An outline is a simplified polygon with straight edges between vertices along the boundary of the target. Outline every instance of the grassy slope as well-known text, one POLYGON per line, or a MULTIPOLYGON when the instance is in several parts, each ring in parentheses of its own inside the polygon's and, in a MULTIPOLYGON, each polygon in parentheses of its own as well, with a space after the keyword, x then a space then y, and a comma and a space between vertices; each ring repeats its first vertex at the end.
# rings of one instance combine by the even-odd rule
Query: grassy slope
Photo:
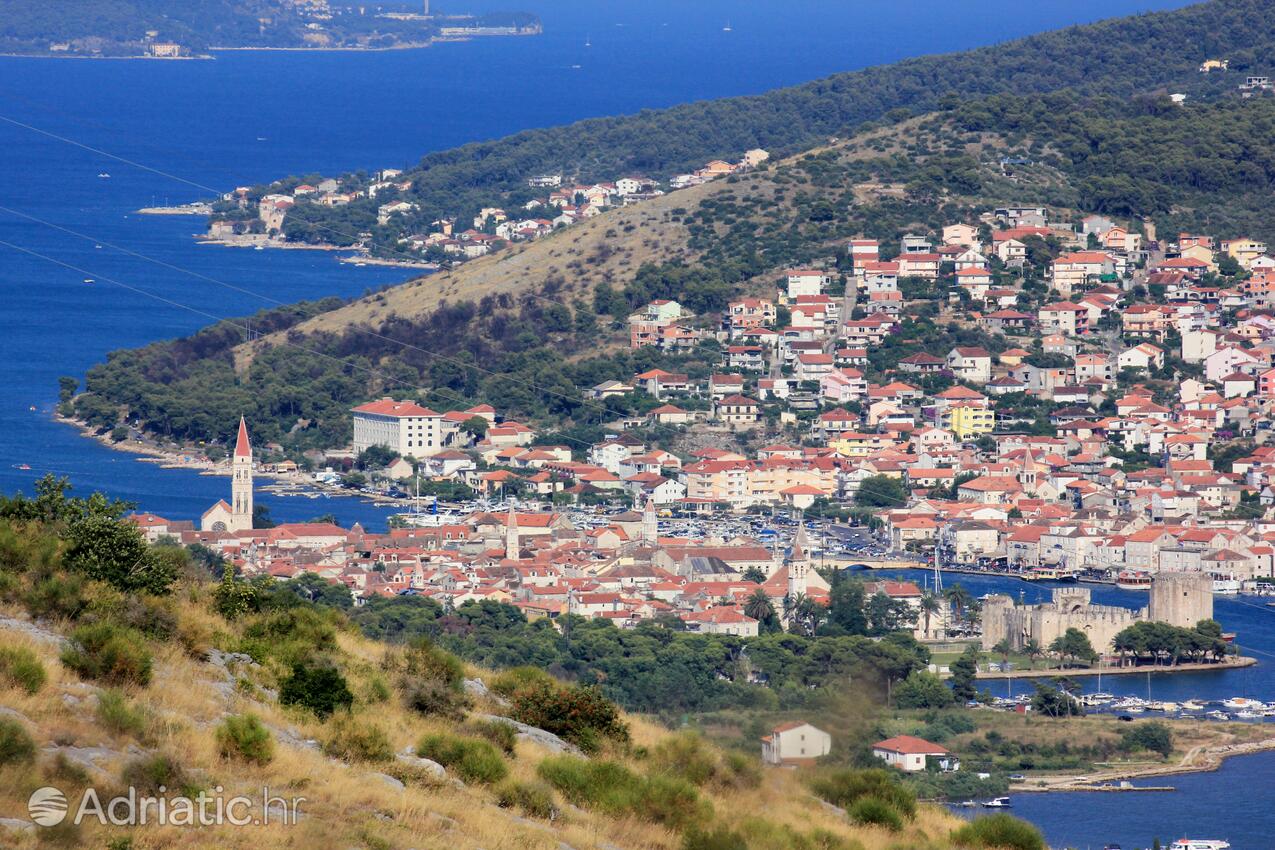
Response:
MULTIPOLYGON (((310 748, 285 744, 276 733, 276 756, 270 765, 255 768, 219 760, 214 746, 213 727, 228 713, 254 712, 273 730, 290 730, 300 739, 324 739, 325 725, 309 716, 282 709, 270 698, 254 699, 243 690, 227 690, 221 669, 192 658, 175 643, 156 648, 154 680, 149 687, 128 695, 150 712, 147 749, 175 754, 203 787, 223 785, 228 793, 254 794, 263 784, 280 796, 305 796, 300 824, 291 827, 147 828, 134 831, 134 847, 239 850, 324 847, 463 848, 558 850, 560 841, 580 850, 596 847, 677 848, 682 838, 665 828, 633 818, 616 819, 569 807, 553 826, 520 818, 494 804, 491 792, 479 786, 457 787, 451 784, 411 784, 399 791, 374 774, 391 768, 385 765, 346 765, 310 748)), ((0 768, 0 815, 24 816, 28 794, 44 784, 74 787, 44 774, 55 746, 106 747, 121 754, 98 762, 104 773, 95 785, 115 788, 132 739, 113 735, 97 724, 89 696, 97 688, 81 683, 58 663, 56 646, 6 626, 2 617, 23 617, 16 609, 0 610, 0 644, 27 646, 42 657, 51 678, 36 696, 0 688, 0 703, 35 721, 28 726, 44 751, 39 768, 0 768)), ((809 795, 795 772, 768 771, 759 788, 711 795, 715 811, 729 819, 750 813, 806 832, 816 827, 859 840, 866 850, 884 850, 902 839, 909 846, 936 846, 959 822, 941 809, 925 807, 902 835, 848 825, 844 818, 809 795)), ((385 728, 397 752, 414 745, 423 733, 454 728, 448 722, 421 718, 393 700, 373 705, 356 702, 356 714, 385 728)), ((342 666, 356 695, 363 694, 387 647, 347 633, 339 641, 342 666)), ((177 606, 183 631, 232 633, 235 627, 207 613, 205 594, 197 590, 177 606)), ((522 741, 510 765, 512 778, 533 780, 538 760, 549 753, 522 741)), ((78 846, 101 846, 123 831, 92 826, 61 837, 78 846)), ((650 746, 668 733, 640 718, 629 717, 635 745, 650 746)), ((14 850, 46 846, 37 835, 0 833, 14 850)))

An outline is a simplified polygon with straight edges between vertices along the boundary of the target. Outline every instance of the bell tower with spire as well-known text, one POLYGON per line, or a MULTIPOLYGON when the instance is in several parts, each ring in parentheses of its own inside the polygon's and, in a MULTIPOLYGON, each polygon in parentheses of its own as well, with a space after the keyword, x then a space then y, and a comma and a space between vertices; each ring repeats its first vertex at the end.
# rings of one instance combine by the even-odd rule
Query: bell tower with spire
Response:
POLYGON ((252 529, 254 508, 253 499, 253 455, 245 419, 241 416, 232 463, 232 514, 231 531, 243 531, 252 529))
POLYGON ((788 566, 787 596, 793 600, 807 595, 809 563, 806 553, 808 542, 805 531, 804 525, 800 525, 794 540, 788 566))
POLYGON ((658 542, 658 521, 653 497, 648 497, 644 507, 641 531, 642 543, 647 546, 656 546, 658 542))
POLYGON ((507 560, 519 560, 521 551, 517 515, 513 504, 511 501, 506 522, 506 549, 505 556, 507 560))

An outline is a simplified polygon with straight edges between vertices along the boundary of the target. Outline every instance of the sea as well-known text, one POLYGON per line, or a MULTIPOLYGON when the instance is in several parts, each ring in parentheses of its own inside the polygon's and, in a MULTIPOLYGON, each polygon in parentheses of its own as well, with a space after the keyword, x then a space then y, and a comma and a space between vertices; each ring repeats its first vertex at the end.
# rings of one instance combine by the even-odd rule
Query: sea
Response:
MULTIPOLYGON (((228 479, 169 469, 106 448, 53 418, 59 376, 79 377, 109 352, 191 333, 221 318, 238 317, 281 302, 332 295, 355 296, 411 277, 405 269, 343 265, 328 251, 254 251, 197 244, 202 219, 137 215, 140 207, 188 202, 275 177, 408 166, 424 153, 526 129, 716 97, 749 94, 916 55, 956 51, 1102 18, 1185 6, 1186 0, 910 0, 453 0, 448 10, 483 12, 518 6, 542 15, 544 35, 442 44, 423 50, 376 52, 221 52, 211 61, 62 60, 0 57, 0 361, 6 365, 0 403, 0 492, 27 491, 46 472, 67 477, 79 494, 100 490, 172 519, 194 519, 229 490, 228 479)), ((1218 777, 1183 778, 1170 806, 1162 795, 1090 795, 1064 801, 1056 794, 1021 799, 1016 810, 1039 823, 1054 846, 1096 846, 1123 836, 1126 849, 1178 831, 1230 836, 1237 850, 1266 846, 1273 819, 1257 798, 1275 772, 1275 757, 1256 756, 1230 761, 1218 777)), ((330 512, 339 522, 383 530, 389 510, 352 498, 313 499, 258 493, 277 521, 299 521, 330 512)), ((1262 668, 1200 681, 1198 689, 1275 699, 1275 689, 1262 668)), ((1223 607, 1218 612, 1225 625, 1275 651, 1275 632, 1257 627, 1266 611, 1223 607)), ((1165 699, 1197 688, 1191 676, 1153 681, 1165 699)))

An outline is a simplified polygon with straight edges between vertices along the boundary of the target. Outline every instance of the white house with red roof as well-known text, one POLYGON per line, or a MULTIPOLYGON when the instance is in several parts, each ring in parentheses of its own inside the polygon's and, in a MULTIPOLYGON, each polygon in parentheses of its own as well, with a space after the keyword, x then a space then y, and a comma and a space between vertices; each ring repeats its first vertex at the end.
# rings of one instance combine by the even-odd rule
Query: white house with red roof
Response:
POLYGON ((898 735, 873 744, 873 755, 891 766, 907 772, 925 771, 929 758, 935 759, 940 769, 946 772, 959 770, 959 760, 942 746, 911 735, 898 735))

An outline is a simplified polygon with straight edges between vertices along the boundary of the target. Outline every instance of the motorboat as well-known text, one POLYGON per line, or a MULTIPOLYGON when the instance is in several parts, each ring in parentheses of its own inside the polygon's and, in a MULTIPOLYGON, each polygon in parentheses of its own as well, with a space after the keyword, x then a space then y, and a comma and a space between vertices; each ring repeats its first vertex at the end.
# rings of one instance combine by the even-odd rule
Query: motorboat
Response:
POLYGON ((1186 711, 1199 711, 1203 710, 1205 706, 1204 703, 1194 699, 1189 699, 1182 702, 1180 706, 1181 710, 1186 711))
POLYGON ((1117 576, 1116 585, 1119 589, 1128 590, 1149 590, 1152 583, 1152 579, 1149 573, 1141 571, 1121 571, 1117 576))
POLYGON ((1229 842, 1221 840, 1188 839, 1184 838, 1176 841, 1169 846, 1169 850, 1229 850, 1230 846, 1229 842))
POLYGON ((966 800, 959 804, 962 808, 975 808, 978 804, 973 800, 966 800))
POLYGON ((1206 716, 1213 720, 1222 721, 1226 721, 1231 719, 1230 715, 1225 712, 1218 710, 1214 710, 1207 713, 1206 716))
POLYGON ((1248 709, 1242 709, 1237 712, 1236 717, 1240 719, 1259 719, 1265 717, 1265 709, 1260 710, 1248 709))
POLYGON ((1266 707, 1259 701, 1243 697, 1233 697, 1222 702, 1222 706, 1227 709, 1234 711, 1246 709, 1250 710, 1256 707, 1266 707))
POLYGON ((1011 807, 1010 801, 1008 797, 997 797, 982 804, 984 808, 1007 808, 1011 807))

